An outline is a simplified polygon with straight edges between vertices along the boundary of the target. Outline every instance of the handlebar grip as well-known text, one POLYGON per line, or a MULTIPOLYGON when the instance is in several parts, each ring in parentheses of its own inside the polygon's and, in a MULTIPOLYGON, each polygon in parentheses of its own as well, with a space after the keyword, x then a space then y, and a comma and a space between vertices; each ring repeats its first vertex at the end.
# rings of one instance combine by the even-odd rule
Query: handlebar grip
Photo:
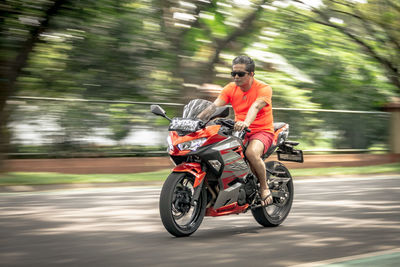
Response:
MULTIPOLYGON (((222 124, 231 128, 233 128, 235 124, 235 121, 234 121, 230 119, 221 119, 217 121, 222 124)), ((248 133, 252 132, 251 131, 249 128, 245 128, 244 131, 248 133)))

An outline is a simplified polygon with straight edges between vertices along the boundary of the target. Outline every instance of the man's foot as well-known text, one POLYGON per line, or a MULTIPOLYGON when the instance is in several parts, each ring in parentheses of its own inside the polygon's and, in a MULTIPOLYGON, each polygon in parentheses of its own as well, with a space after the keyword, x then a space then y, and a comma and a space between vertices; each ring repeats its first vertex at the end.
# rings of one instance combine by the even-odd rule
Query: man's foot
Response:
POLYGON ((263 206, 267 206, 273 203, 273 199, 271 191, 268 188, 267 190, 263 190, 261 193, 261 205, 263 206))

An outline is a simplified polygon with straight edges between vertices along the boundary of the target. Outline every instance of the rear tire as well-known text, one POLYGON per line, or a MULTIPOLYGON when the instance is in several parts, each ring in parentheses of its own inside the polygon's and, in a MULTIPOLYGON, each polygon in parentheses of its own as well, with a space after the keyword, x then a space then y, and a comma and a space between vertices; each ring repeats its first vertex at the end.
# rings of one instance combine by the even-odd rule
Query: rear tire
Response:
POLYGON ((203 187, 197 202, 192 205, 190 203, 193 197, 194 191, 193 185, 195 180, 193 176, 187 173, 171 173, 165 181, 161 191, 159 204, 160 216, 164 226, 168 232, 177 237, 182 237, 191 235, 198 229, 205 215, 207 197, 205 189, 203 187))
MULTIPOLYGON (((294 190, 293 181, 291 176, 288 170, 282 163, 275 161, 270 161, 265 163, 267 170, 270 170, 272 172, 281 172, 282 174, 274 177, 283 178, 291 178, 286 184, 280 182, 278 188, 269 188, 272 189, 278 189, 286 193, 287 197, 283 198, 279 198, 273 197, 273 204, 266 207, 260 207, 252 210, 252 214, 256 221, 261 225, 265 227, 275 227, 281 224, 285 220, 289 213, 291 209, 292 204, 294 195, 294 190)), ((273 179, 272 175, 267 171, 267 180, 273 179)))

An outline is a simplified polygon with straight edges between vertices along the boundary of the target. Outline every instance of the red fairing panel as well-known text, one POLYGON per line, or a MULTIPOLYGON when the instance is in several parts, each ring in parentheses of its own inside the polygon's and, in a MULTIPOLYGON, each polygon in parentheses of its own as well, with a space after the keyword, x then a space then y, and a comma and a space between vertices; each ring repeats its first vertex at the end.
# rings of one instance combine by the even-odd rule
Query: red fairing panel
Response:
POLYGON ((178 165, 171 171, 176 172, 187 172, 192 174, 195 178, 194 188, 195 188, 200 185, 201 185, 206 174, 204 171, 202 171, 200 163, 183 163, 178 165))
POLYGON ((217 209, 215 210, 211 207, 206 209, 206 216, 213 216, 211 217, 222 216, 232 214, 236 214, 244 212, 249 206, 250 205, 246 204, 242 206, 239 206, 236 201, 235 203, 233 203, 217 209))

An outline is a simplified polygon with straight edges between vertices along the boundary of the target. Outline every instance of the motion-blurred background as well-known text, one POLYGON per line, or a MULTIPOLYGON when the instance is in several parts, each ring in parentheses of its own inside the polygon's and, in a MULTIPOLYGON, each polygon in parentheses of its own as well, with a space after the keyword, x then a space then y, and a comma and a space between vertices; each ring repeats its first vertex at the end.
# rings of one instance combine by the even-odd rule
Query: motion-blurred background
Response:
POLYGON ((0 127, 1 154, 10 158, 30 158, 156 155, 165 154, 167 121, 149 113, 149 103, 159 103, 170 117, 179 116, 183 105, 193 98, 214 99, 223 86, 230 81, 231 60, 237 55, 246 54, 256 61, 256 78, 270 84, 273 89, 274 120, 290 123, 290 139, 302 142, 300 148, 309 152, 324 151, 360 152, 393 151, 393 116, 386 107, 397 100, 400 92, 400 3, 396 0, 292 0, 282 1, 260 0, 188 0, 184 1, 170 0, 5 0, 0 3, 1 12, 0 59, 1 86, 0 127))

